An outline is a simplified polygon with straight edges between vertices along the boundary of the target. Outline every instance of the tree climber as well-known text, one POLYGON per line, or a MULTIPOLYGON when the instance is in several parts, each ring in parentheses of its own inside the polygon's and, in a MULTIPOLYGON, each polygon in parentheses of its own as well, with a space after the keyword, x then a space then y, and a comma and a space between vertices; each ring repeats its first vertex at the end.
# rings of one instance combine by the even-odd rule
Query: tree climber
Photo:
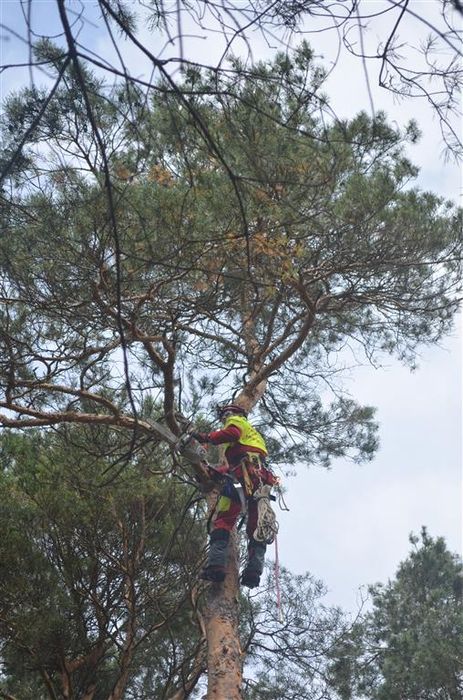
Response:
MULTIPOLYGON (((190 436, 202 443, 211 443, 215 445, 224 445, 226 463, 215 468, 215 472, 229 475, 242 486, 247 505, 247 517, 248 555, 247 564, 241 576, 241 584, 253 589, 259 585, 264 565, 266 543, 255 540, 253 536, 257 526, 258 514, 257 502, 252 496, 263 483, 271 486, 279 483, 279 479, 266 466, 267 449, 263 437, 248 421, 246 411, 238 405, 226 404, 217 408, 218 416, 224 423, 223 429, 207 433, 194 432, 190 436)), ((237 521, 242 509, 242 500, 232 479, 226 478, 218 499, 213 526, 210 536, 210 545, 207 565, 200 574, 203 579, 219 582, 225 579, 228 545, 231 531, 237 521)))

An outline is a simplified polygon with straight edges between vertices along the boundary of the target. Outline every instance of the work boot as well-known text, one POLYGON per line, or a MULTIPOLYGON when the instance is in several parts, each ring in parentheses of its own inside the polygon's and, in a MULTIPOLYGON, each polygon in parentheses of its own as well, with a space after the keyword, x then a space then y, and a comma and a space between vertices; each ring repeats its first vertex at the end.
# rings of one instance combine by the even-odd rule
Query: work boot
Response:
POLYGON ((259 586, 260 580, 264 567, 266 544, 255 540, 251 539, 248 546, 248 559, 247 564, 241 576, 241 581, 242 585, 252 588, 259 586))
POLYGON ((201 572, 200 577, 203 579, 216 582, 222 582, 225 578, 227 557, 228 545, 230 534, 227 530, 221 529, 211 531, 208 559, 206 567, 201 572))
POLYGON ((260 582, 260 576, 256 573, 245 569, 242 574, 240 580, 242 585, 251 588, 255 588, 259 586, 260 582))
POLYGON ((210 581, 215 582, 220 582, 224 581, 226 573, 225 568, 220 566, 207 566, 201 570, 200 577, 201 579, 210 581))

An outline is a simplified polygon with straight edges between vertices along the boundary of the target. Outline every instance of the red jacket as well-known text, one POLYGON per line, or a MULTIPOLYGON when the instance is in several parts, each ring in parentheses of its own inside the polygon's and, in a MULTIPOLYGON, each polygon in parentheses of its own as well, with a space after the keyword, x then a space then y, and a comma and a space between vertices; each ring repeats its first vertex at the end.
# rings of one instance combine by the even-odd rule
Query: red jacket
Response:
POLYGON ((280 481, 264 465, 264 460, 267 453, 263 450, 257 447, 240 443, 241 433, 240 428, 235 425, 229 425, 228 427, 208 433, 208 438, 211 443, 216 445, 230 443, 225 451, 225 456, 228 464, 218 468, 218 471, 225 472, 230 470, 242 483, 244 479, 243 471, 240 465, 242 461, 246 459, 249 453, 254 453, 262 457, 260 469, 252 465, 249 459, 246 460, 247 469, 253 483, 255 489, 261 482, 272 485, 280 481))

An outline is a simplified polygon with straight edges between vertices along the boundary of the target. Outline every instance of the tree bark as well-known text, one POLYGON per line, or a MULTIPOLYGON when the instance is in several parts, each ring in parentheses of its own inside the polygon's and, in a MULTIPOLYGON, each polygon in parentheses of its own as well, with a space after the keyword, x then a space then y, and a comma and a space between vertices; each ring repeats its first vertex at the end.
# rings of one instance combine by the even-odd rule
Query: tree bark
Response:
MULTIPOLYGON (((243 654, 240 646, 239 633, 239 565, 238 546, 236 529, 233 530, 230 540, 226 578, 223 584, 210 584, 207 596, 205 612, 205 621, 208 649, 208 683, 207 700, 241 700, 243 654)), ((260 356, 260 347, 256 337, 253 315, 250 311, 253 305, 248 302, 246 289, 243 298, 243 331, 247 355, 249 360, 249 380, 234 402, 249 412, 265 393, 268 376, 263 371, 263 362, 260 356)))
POLYGON ((239 638, 238 579, 238 549, 236 532, 233 532, 230 541, 226 580, 222 583, 217 584, 213 583, 209 584, 205 609, 205 623, 208 646, 207 662, 208 674, 208 681, 207 700, 241 700, 242 670, 242 657, 239 638))

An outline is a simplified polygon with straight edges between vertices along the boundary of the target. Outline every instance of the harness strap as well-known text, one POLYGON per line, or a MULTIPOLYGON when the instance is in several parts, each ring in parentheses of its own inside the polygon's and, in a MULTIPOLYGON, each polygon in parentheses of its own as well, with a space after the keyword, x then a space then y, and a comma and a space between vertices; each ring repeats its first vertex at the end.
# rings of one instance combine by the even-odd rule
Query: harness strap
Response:
MULTIPOLYGON (((209 535, 211 532, 211 525, 218 508, 221 498, 226 497, 230 498, 233 500, 239 500, 241 508, 241 512, 243 515, 243 520, 246 516, 247 506, 245 495, 240 484, 231 483, 229 480, 228 483, 226 481, 223 488, 218 492, 216 500, 208 517, 206 527, 209 535)), ((242 521, 238 528, 242 525, 242 521)))
POLYGON ((251 497, 254 492, 254 487, 251 475, 254 475, 260 479, 262 471, 265 467, 265 462, 263 458, 259 453, 249 452, 241 460, 238 464, 230 469, 232 473, 241 468, 245 492, 247 497, 251 497))
POLYGON ((243 462, 241 465, 243 477, 245 491, 247 496, 252 496, 253 492, 253 486, 251 478, 249 474, 249 472, 245 463, 243 462))

